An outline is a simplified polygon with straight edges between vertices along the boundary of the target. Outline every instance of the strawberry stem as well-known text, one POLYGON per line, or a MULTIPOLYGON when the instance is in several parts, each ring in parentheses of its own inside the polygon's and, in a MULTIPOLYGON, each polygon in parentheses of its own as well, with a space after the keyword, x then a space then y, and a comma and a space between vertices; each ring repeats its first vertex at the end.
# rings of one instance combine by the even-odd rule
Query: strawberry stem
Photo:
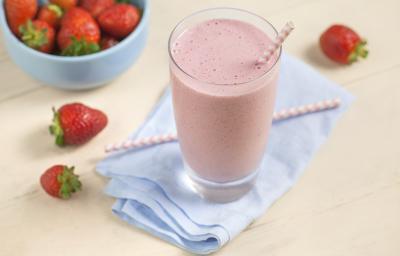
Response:
POLYGON ((65 166, 63 172, 57 176, 57 180, 61 185, 60 189, 59 194, 62 199, 67 199, 71 197, 71 194, 80 190, 81 190, 82 185, 80 181, 79 180, 79 176, 75 174, 74 173, 74 167, 69 167, 65 166))
POLYGON ((49 4, 47 7, 48 9, 52 11, 56 14, 57 18, 59 18, 63 15, 63 11, 62 11, 61 7, 57 6, 59 5, 53 4, 49 4))
POLYGON ((87 42, 84 38, 82 38, 78 40, 76 37, 72 36, 71 39, 72 42, 61 52, 61 55, 66 56, 79 56, 96 53, 96 52, 100 51, 100 46, 96 43, 91 42, 87 42))
POLYGON ((33 24, 31 20, 27 20, 26 24, 20 26, 19 28, 21 35, 21 39, 25 44, 31 48, 37 49, 44 45, 48 43, 48 39, 46 35, 47 33, 47 29, 37 29, 33 24))
POLYGON ((358 55, 359 56, 363 58, 366 58, 367 57, 369 52, 368 51, 365 47, 367 43, 367 42, 363 40, 356 48, 356 51, 358 55))
POLYGON ((349 56, 348 59, 348 63, 350 64, 358 60, 359 57, 364 58, 366 58, 367 57, 369 52, 368 51, 365 47, 367 43, 364 39, 355 46, 355 47, 353 51, 349 56))
POLYGON ((55 136, 55 144, 59 146, 64 146, 64 135, 63 130, 61 126, 59 114, 53 106, 52 110, 53 112, 53 116, 52 125, 49 126, 49 133, 55 136))

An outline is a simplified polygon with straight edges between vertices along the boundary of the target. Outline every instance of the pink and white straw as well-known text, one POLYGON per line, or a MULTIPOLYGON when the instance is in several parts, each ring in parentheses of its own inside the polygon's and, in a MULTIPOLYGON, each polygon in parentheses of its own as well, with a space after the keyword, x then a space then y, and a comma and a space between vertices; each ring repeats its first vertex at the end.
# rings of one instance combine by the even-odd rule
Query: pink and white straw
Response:
POLYGON ((294 28, 294 26, 293 22, 289 21, 291 22, 286 23, 284 27, 282 29, 269 47, 258 60, 257 62, 258 64, 262 64, 268 62, 268 61, 276 51, 282 44, 294 28))
POLYGON ((134 140, 127 140, 123 142, 120 143, 110 144, 105 147, 105 151, 106 153, 114 151, 125 150, 134 148, 138 148, 142 147, 147 146, 169 142, 177 140, 177 135, 175 134, 164 134, 162 135, 156 135, 143 138, 134 140))
MULTIPOLYGON (((336 98, 322 101, 311 104, 303 105, 282 110, 273 113, 273 121, 279 121, 308 114, 336 108, 340 105, 340 99, 336 98)), ((158 135, 132 140, 127 140, 121 143, 110 144, 105 147, 105 152, 107 153, 117 151, 143 147, 148 146, 164 143, 170 142, 178 140, 177 134, 171 134, 158 135)))

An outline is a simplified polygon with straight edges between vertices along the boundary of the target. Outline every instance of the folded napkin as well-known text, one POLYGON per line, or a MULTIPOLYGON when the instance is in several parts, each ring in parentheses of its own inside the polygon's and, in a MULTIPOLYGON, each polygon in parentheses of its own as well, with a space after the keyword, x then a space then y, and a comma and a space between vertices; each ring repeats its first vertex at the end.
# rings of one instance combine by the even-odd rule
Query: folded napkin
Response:
MULTIPOLYGON (((348 92, 319 74, 308 66, 292 57, 284 54, 282 60, 277 99, 276 110, 311 103, 330 98, 341 97, 342 105, 337 109, 311 114, 274 123, 270 133, 268 148, 263 159, 259 176, 254 188, 240 200, 224 204, 212 203, 201 198, 186 185, 180 149, 178 143, 174 142, 114 153, 98 164, 97 169, 100 174, 112 178, 106 188, 106 193, 111 196, 117 198, 112 210, 119 217, 127 222, 188 251, 199 254, 206 254, 216 251, 246 228, 253 221, 266 212, 268 208, 294 184, 317 149, 326 139, 335 122, 348 106, 353 98, 348 92)), ((175 128, 170 91, 168 88, 164 95, 143 125, 130 138, 137 138, 173 132, 175 128)))

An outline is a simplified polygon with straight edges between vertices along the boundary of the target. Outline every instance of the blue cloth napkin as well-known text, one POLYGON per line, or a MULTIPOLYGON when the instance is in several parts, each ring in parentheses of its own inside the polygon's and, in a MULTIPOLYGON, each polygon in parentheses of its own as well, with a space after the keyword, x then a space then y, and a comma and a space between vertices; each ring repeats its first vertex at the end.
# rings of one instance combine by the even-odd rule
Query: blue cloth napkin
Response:
MULTIPOLYGON (((212 203, 201 198, 186 185, 180 149, 177 142, 167 143, 155 146, 115 153, 99 163, 97 169, 100 174, 111 178, 105 190, 108 195, 115 197, 116 201, 112 209, 116 215, 127 222, 188 251, 199 254, 206 254, 216 251, 235 237, 257 218, 264 214, 268 208, 294 184, 320 145, 325 141, 335 122, 349 105, 353 97, 339 86, 323 77, 311 68, 293 57, 283 54, 282 59, 276 110, 336 97, 340 97, 343 103, 338 109, 311 114, 274 123, 271 132, 267 151, 264 156, 260 173, 254 188, 240 200, 225 204, 212 203)), ((171 93, 168 88, 164 95, 143 125, 130 138, 137 138, 166 133, 175 132, 175 128, 171 98, 171 93)))

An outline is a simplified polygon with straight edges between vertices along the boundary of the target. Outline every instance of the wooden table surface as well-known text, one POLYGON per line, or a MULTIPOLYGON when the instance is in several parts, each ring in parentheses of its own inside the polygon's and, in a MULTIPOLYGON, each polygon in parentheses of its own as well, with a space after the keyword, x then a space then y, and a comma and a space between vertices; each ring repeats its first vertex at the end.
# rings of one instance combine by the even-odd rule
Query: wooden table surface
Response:
POLYGON ((107 181, 95 173, 95 164, 104 157, 103 148, 105 144, 123 139, 141 123, 169 80, 166 44, 170 31, 181 18, 199 9, 216 6, 231 6, 247 9, 263 15, 279 28, 288 20, 293 20, 297 28, 285 46, 287 52, 301 59, 352 92, 357 98, 351 108, 338 123, 328 141, 322 146, 295 187, 278 201, 271 209, 215 255, 356 255, 362 256, 375 255, 396 256, 400 255, 400 73, 400 0, 338 0, 334 1, 320 0, 245 0, 201 0, 152 0, 151 30, 147 46, 138 62, 110 85, 96 90, 81 92, 61 91, 41 84, 22 72, 8 57, 1 38, 0 45, 0 141, 3 146, 0 156, 0 256, 55 255, 67 256, 108 255, 188 255, 181 250, 126 224, 113 216, 110 209, 114 200, 101 193, 107 181), (51 107, 79 100, 102 109, 109 115, 110 124, 98 137, 82 147, 58 149, 46 130, 51 117, 51 107), (370 53, 368 59, 350 66, 339 66, 325 59, 317 47, 318 36, 327 26, 335 22, 345 23, 355 28, 368 40, 370 53), (49 166, 58 163, 75 165, 84 183, 84 190, 70 201, 53 200, 41 190, 38 182, 41 172, 49 166))

